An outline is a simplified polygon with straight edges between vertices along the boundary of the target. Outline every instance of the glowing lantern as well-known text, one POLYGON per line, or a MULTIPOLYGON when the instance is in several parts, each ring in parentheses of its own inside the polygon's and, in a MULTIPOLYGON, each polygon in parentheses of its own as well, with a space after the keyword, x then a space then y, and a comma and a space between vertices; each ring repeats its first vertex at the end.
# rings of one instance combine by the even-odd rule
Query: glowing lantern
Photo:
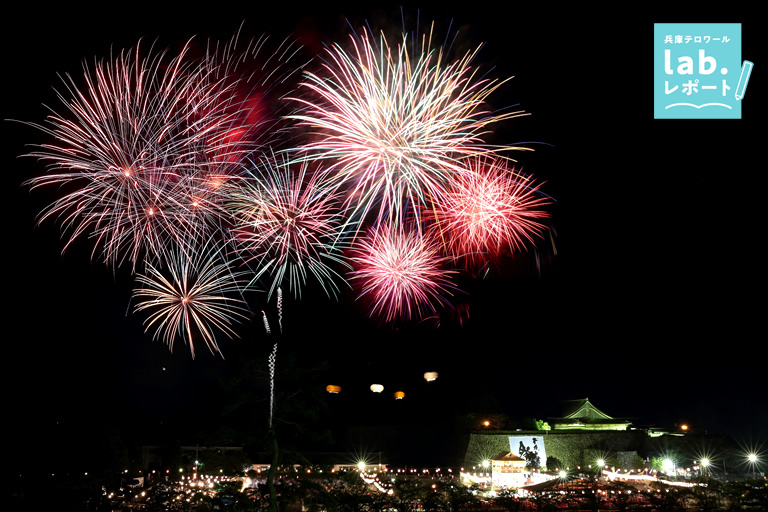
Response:
POLYGON ((341 387, 337 385, 329 385, 326 387, 326 391, 329 393, 336 394, 340 392, 341 392, 341 387))
POLYGON ((438 377, 438 373, 436 372, 428 372, 424 373, 424 379, 428 382, 435 381, 438 377))
POLYGON ((400 400, 398 399, 403 399, 405 395, 405 393, 401 391, 398 391, 393 394, 394 398, 400 400))
POLYGON ((383 385, 379 384, 372 384, 370 387, 371 391, 375 393, 380 393, 382 392, 384 388, 383 385))

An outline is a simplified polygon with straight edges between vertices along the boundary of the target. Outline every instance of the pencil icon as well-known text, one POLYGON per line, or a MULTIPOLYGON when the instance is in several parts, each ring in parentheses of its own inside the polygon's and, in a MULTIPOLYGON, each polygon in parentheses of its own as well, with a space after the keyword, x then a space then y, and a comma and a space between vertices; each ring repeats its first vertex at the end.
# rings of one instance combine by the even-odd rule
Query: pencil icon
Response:
POLYGON ((750 75, 754 64, 750 61, 744 60, 742 68, 741 73, 735 94, 735 99, 738 101, 743 99, 750 75))

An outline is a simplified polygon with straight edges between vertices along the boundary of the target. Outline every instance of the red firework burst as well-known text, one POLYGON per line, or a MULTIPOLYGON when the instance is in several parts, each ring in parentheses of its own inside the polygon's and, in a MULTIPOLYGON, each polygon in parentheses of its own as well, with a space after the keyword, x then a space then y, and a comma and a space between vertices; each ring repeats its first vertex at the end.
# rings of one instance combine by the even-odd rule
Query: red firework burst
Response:
POLYGON ((546 227, 536 220, 550 217, 542 207, 551 202, 539 193, 539 184, 519 173, 505 168, 500 160, 475 159, 469 168, 470 172, 459 174, 435 208, 436 230, 440 235, 448 252, 456 258, 464 258, 467 265, 499 256, 507 251, 511 253, 524 249, 526 241, 533 243, 533 236, 539 236, 546 227))

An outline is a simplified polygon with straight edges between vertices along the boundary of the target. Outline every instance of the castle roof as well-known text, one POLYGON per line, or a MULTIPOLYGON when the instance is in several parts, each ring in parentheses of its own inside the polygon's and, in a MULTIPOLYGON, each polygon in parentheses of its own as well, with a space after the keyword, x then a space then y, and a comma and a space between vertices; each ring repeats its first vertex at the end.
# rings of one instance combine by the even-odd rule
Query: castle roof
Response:
POLYGON ((563 418, 567 418, 587 420, 612 420, 614 419, 597 408, 590 402, 588 398, 583 399, 566 401, 564 404, 564 411, 563 418))
POLYGON ((550 418, 556 430, 569 429, 607 429, 622 430, 626 429, 631 422, 625 419, 614 418, 601 411, 590 402, 588 398, 583 399, 564 401, 563 416, 559 418, 550 418))

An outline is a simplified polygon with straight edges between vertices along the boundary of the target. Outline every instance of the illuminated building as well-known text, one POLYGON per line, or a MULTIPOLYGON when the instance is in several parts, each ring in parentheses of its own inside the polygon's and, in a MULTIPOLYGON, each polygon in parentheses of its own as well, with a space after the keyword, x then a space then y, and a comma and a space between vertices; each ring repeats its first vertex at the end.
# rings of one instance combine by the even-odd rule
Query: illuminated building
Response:
POLYGON ((643 429, 632 429, 630 420, 613 418, 596 407, 587 399, 567 401, 564 403, 562 417, 548 418, 548 422, 539 422, 538 429, 529 431, 520 430, 508 431, 478 431, 471 434, 463 465, 472 467, 478 461, 495 457, 501 453, 511 453, 520 457, 522 448, 521 441, 530 449, 534 440, 538 441, 536 451, 539 457, 539 467, 546 467, 549 456, 565 467, 587 466, 595 460, 598 453, 608 450, 618 465, 629 465, 639 454, 644 452, 645 441, 648 437, 648 432, 643 429))
POLYGON ((532 483, 530 480, 529 474, 526 470, 526 460, 512 452, 502 452, 491 460, 492 476, 492 486, 495 488, 518 488, 532 483))

